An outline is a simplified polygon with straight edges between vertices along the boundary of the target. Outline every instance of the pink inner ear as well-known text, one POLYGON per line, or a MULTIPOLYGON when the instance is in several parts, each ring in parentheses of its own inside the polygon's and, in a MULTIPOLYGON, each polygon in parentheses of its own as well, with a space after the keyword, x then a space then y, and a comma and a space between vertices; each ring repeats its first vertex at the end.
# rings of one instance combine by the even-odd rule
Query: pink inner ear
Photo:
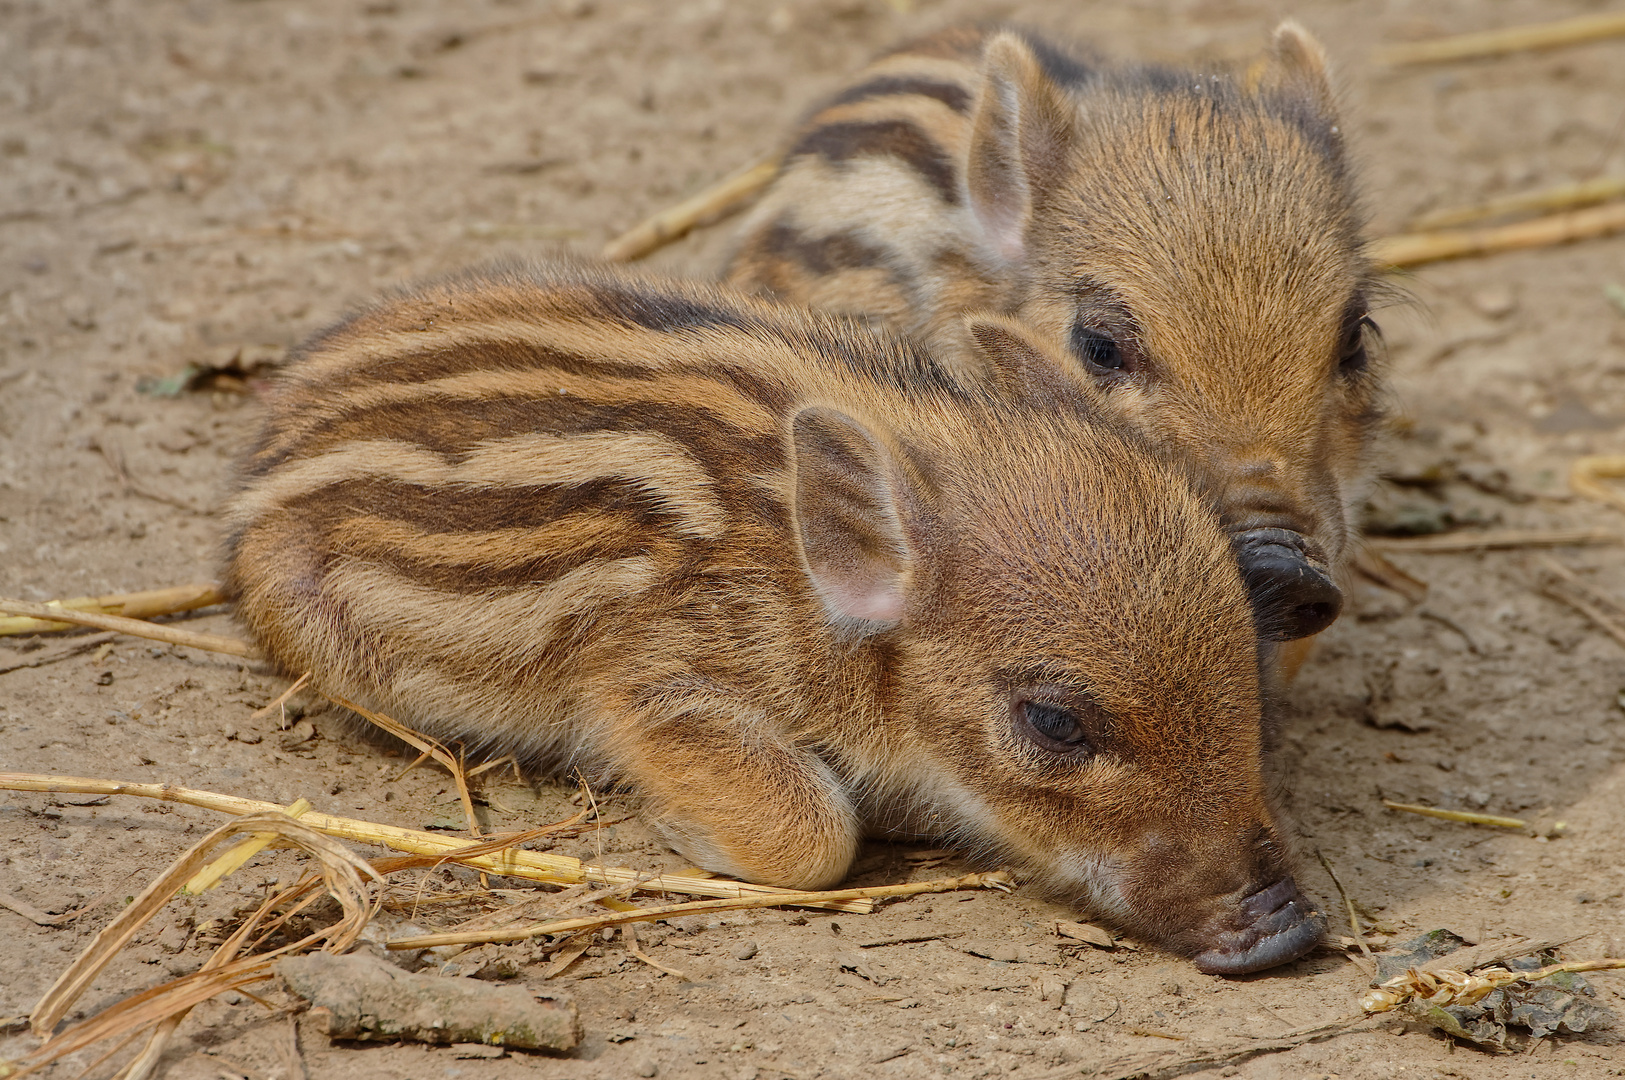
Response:
POLYGON ((904 597, 896 576, 889 574, 871 574, 867 575, 845 575, 832 580, 819 575, 818 586, 826 603, 834 614, 845 619, 877 623, 895 623, 902 619, 904 612, 904 597))

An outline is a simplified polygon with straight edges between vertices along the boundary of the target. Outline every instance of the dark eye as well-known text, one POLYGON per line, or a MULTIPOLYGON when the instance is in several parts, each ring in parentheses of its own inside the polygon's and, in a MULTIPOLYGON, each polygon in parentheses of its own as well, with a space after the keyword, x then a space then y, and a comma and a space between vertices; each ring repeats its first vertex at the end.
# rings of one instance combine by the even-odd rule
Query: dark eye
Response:
POLYGON ((1020 703, 1017 712, 1029 737, 1044 749, 1059 753, 1073 753, 1091 750, 1087 732, 1078 714, 1070 709, 1042 702, 1028 700, 1020 703))
POLYGON ((1363 371, 1367 368, 1369 360, 1367 348, 1367 332, 1375 334, 1380 332, 1377 326, 1367 313, 1349 321, 1344 332, 1344 337, 1340 347, 1338 364, 1339 372, 1345 375, 1353 375, 1363 371))
POLYGON ((1100 330, 1075 323, 1071 331, 1070 347, 1092 373, 1121 372, 1125 368, 1126 358, 1117 341, 1110 335, 1100 330))

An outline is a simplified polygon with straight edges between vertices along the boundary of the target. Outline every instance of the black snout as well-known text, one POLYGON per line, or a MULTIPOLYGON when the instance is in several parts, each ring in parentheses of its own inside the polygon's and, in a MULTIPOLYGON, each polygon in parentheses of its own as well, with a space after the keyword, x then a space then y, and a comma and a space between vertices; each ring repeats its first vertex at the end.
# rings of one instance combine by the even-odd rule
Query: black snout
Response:
POLYGON ((1286 641, 1310 636, 1326 629, 1339 615, 1343 600, 1340 589, 1333 583, 1315 546, 1300 533, 1280 528, 1259 528, 1239 534, 1235 539, 1242 575, 1248 588, 1260 634, 1271 641, 1286 641))
POLYGON ((1203 973, 1231 975, 1250 973, 1276 966, 1302 956, 1322 940, 1325 932, 1324 918, 1299 891, 1294 879, 1288 876, 1243 899, 1238 906, 1237 919, 1239 927, 1220 934, 1215 944, 1193 957, 1193 964, 1203 973))

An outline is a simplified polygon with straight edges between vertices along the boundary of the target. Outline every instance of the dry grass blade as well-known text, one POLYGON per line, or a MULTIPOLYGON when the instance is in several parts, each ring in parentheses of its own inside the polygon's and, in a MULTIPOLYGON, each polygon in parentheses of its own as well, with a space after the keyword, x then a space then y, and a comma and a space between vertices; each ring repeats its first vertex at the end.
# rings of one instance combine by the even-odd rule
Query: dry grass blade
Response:
MULTIPOLYGON (((305 672, 285 690, 265 706, 255 711, 249 718, 248 723, 254 723, 281 707, 297 692, 305 686, 310 678, 310 672, 305 672)), ((284 721, 278 727, 286 727, 284 713, 284 721)))
POLYGON ((1358 920, 1356 910, 1353 902, 1322 852, 1316 847, 1315 854, 1332 881, 1345 905, 1353 937, 1365 959, 1370 964, 1370 973, 1374 974, 1378 968, 1364 937, 1364 932, 1358 920))
POLYGON ((259 651, 245 641, 217 635, 180 630, 170 626, 151 623, 138 619, 58 608, 0 597, 0 612, 120 632, 127 635, 251 659, 260 659, 259 651))
POLYGON ((1568 605, 1584 615, 1623 646, 1625 646, 1625 606, 1592 589, 1568 568, 1552 559, 1541 557, 1535 561, 1557 580, 1543 590, 1546 595, 1568 605))
POLYGON ((372 868, 347 848, 280 813, 250 815, 221 826, 180 856, 106 927, 43 996, 29 1017, 35 1034, 50 1041, 18 1061, 23 1068, 9 1075, 19 1076, 103 1040, 156 1026, 153 1040, 123 1075, 145 1076, 156 1061, 165 1036, 192 1007, 215 994, 268 978, 270 956, 237 959, 247 939, 275 904, 294 898, 308 887, 307 882, 267 900, 253 918, 228 939, 200 970, 126 999, 54 1038, 51 1032, 113 958, 206 862, 213 849, 239 833, 271 833, 317 857, 327 891, 339 901, 343 915, 337 924, 275 952, 272 956, 324 942, 332 951, 343 951, 357 940, 377 906, 368 900, 365 880, 382 881, 372 868))
MULTIPOLYGON (((241 833, 272 833, 321 859, 323 879, 346 913, 331 943, 337 949, 350 947, 372 917, 362 878, 378 880, 376 872, 350 850, 281 813, 252 814, 224 824, 176 859, 104 928, 41 998, 28 1017, 35 1035, 45 1039, 112 959, 205 863, 215 847, 241 833)), ((205 983, 226 973, 245 974, 240 968, 220 964, 177 980, 168 986, 205 983)), ((220 948, 231 948, 231 956, 241 945, 243 930, 220 948)), ((77 1046, 87 1046, 108 1034, 81 1036, 77 1046)), ((50 1040, 50 1049, 58 1048, 67 1035, 50 1040)), ((86 1030, 98 1017, 77 1027, 75 1031, 86 1030)), ((120 1009, 146 995, 120 1002, 120 1009)), ((204 1000, 219 991, 211 991, 196 1000, 204 1000)), ((144 1020, 151 1023, 166 1013, 144 1020)))
MULTIPOLYGON (((226 852, 205 866, 183 886, 182 892, 187 895, 198 895, 217 886, 224 878, 242 867, 252 857, 278 838, 277 832, 255 833, 241 841, 226 852)), ((312 809, 308 800, 301 797, 282 811, 289 817, 296 820, 312 809)))
POLYGON ((522 940, 543 936, 581 933, 633 922, 654 921, 683 915, 787 905, 801 906, 856 899, 877 899, 974 888, 1010 888, 1014 882, 1005 872, 971 874, 956 878, 894 885, 841 890, 793 892, 777 896, 744 897, 663 905, 582 918, 555 920, 509 930, 438 934, 393 940, 387 943, 389 949, 404 950, 460 944, 479 944, 522 940))
POLYGON ((757 162, 722 180, 682 203, 656 214, 609 242, 600 255, 609 262, 628 262, 643 258, 666 245, 680 239, 696 227, 707 224, 741 208, 769 184, 777 173, 780 160, 776 155, 757 162))
POLYGON ((1353 568, 1364 577, 1403 596, 1414 604, 1426 598, 1429 587, 1427 583, 1415 577, 1388 561, 1380 552, 1373 549, 1368 540, 1356 548, 1352 562, 1353 568))
POLYGON ((1378 51, 1373 58, 1376 63, 1391 66, 1433 63, 1490 57, 1516 52, 1554 48, 1625 35, 1625 13, 1605 13, 1556 21, 1460 35, 1393 46, 1378 51))
POLYGON ((44 651, 27 659, 0 666, 0 675, 23 669, 47 666, 99 649, 103 645, 117 638, 117 633, 105 632, 71 639, 54 649, 44 651))
POLYGON ((1379 239, 1370 246, 1369 255, 1378 265, 1399 268, 1464 257, 1551 246, 1609 235, 1625 228, 1625 201, 1587 208, 1561 212, 1503 226, 1444 230, 1391 236, 1379 239))
POLYGON ((636 931, 636 923, 627 923, 622 926, 622 934, 630 954, 643 963, 680 981, 687 981, 690 976, 680 970, 668 967, 657 962, 642 949, 636 931))
MULTIPOLYGON (((1095 1065, 1091 1075, 1096 1080, 1165 1080, 1204 1070, 1239 1064, 1260 1056, 1286 1051, 1353 1032, 1372 1019, 1367 1013, 1327 1023, 1295 1030, 1273 1038, 1241 1040, 1218 1044, 1209 1044, 1117 1059, 1095 1065)), ((1063 1070, 1038 1075, 1031 1080, 1059 1080, 1080 1075, 1078 1065, 1072 1065, 1063 1070)))
POLYGON ((1584 497, 1625 511, 1625 496, 1601 481, 1607 478, 1625 477, 1625 455, 1598 455, 1582 457, 1574 461, 1570 468, 1569 481, 1571 490, 1584 497))
MULTIPOLYGON (((587 882, 616 885, 638 882, 644 890, 726 898, 748 897, 794 897, 802 894, 789 890, 720 878, 668 874, 651 878, 632 869, 585 864, 576 858, 515 848, 513 838, 496 838, 478 842, 427 832, 339 817, 311 810, 300 822, 324 834, 458 863, 512 877, 565 885, 587 882)), ((0 790, 135 796, 185 804, 235 815, 281 812, 276 804, 161 784, 135 784, 103 779, 0 772, 0 790)), ((873 909, 873 899, 804 904, 794 899, 776 901, 864 915, 873 909)))
POLYGON ((1483 825, 1507 828, 1526 828, 1529 823, 1522 819, 1462 811, 1448 810, 1412 804, 1405 804, 1383 799, 1382 803, 1388 809, 1462 823, 1483 825))
POLYGON ((1618 532, 1600 529, 1524 530, 1510 529, 1447 533, 1413 537, 1369 538, 1366 542, 1376 551, 1388 553, 1422 554, 1459 553, 1485 550, 1618 544, 1625 540, 1618 532))
POLYGON ((445 767, 453 777, 471 834, 478 837, 481 833, 462 762, 437 740, 416 731, 387 715, 372 711, 343 698, 331 695, 324 695, 337 704, 357 713, 381 729, 410 744, 445 767))
POLYGON ((1625 177, 1600 177, 1594 179, 1491 200, 1475 205, 1434 212, 1415 218, 1407 228, 1406 232, 1420 232, 1458 227, 1503 217, 1534 213, 1547 213, 1605 202, 1625 195, 1625 177))
MULTIPOLYGON (((148 591, 92 597, 82 597, 46 602, 47 607, 143 619, 189 611, 225 602, 224 598, 213 584, 198 584, 148 591)), ((57 632, 73 628, 74 623, 26 617, 0 618, 0 636, 57 632)))

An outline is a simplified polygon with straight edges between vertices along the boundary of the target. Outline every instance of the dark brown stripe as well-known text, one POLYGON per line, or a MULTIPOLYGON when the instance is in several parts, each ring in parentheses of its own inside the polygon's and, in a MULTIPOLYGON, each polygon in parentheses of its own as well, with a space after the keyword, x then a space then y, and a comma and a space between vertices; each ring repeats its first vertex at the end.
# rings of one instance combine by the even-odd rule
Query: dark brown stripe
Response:
POLYGON ((798 263, 817 275, 825 275, 839 270, 877 267, 886 265, 886 251, 867 245, 848 233, 839 233, 813 240, 784 222, 778 222, 752 238, 752 247, 755 252, 798 263))
POLYGON ((837 163, 864 156, 894 157, 906 163, 931 184, 945 203, 958 206, 960 198, 955 167, 944 151, 914 124, 905 120, 835 123, 812 128, 790 149, 789 156, 817 154, 829 161, 837 163))
POLYGON ((650 380, 656 375, 643 366, 604 358, 587 356, 554 347, 493 337, 454 345, 448 344, 417 351, 403 352, 364 362, 324 377, 314 389, 324 397, 337 397, 344 390, 369 383, 414 384, 479 372, 529 372, 548 368, 577 376, 650 380))
POLYGON ((851 87, 839 93, 826 104, 826 108, 885 96, 904 95, 924 96, 936 99, 961 115, 967 114, 973 101, 972 95, 962 87, 955 84, 917 77, 881 76, 851 87))
POLYGON ((375 439, 399 439, 443 455, 454 464, 487 441, 528 434, 576 435, 600 432, 648 432, 664 435, 693 452, 703 466, 719 477, 735 473, 740 458, 749 458, 765 470, 784 466, 780 436, 747 434, 713 413, 693 406, 645 402, 630 404, 596 404, 573 395, 516 397, 503 395, 462 401, 394 402, 355 409, 339 417, 324 419, 272 454, 265 454, 251 464, 249 475, 265 475, 292 458, 308 458, 351 442, 375 439))
POLYGON ((543 527, 570 514, 588 512, 631 515, 652 531, 675 518, 659 507, 657 493, 631 480, 620 478, 601 478, 578 484, 555 484, 474 489, 445 486, 430 486, 373 478, 340 481, 289 499, 283 505, 294 520, 338 521, 355 516, 371 516, 401 523, 424 533, 449 534, 543 527))
POLYGON ((594 314, 602 314, 619 321, 654 331, 664 332, 723 327, 739 329, 744 325, 739 313, 687 296, 642 291, 598 282, 589 295, 594 314))
POLYGON ((813 324, 795 336, 791 344, 803 355, 816 355, 825 362, 843 368, 880 387, 914 397, 944 393, 956 398, 966 396, 960 386, 922 345, 903 337, 865 339, 856 329, 837 333, 832 325, 813 324))
POLYGON ((447 592, 469 593, 505 589, 540 588, 593 561, 616 560, 648 554, 665 559, 680 553, 685 544, 668 533, 650 532, 644 520, 652 515, 640 512, 623 515, 634 519, 641 535, 628 536, 625 526, 613 520, 618 514, 602 511, 594 516, 601 521, 604 530, 585 542, 550 551, 538 551, 534 557, 523 562, 494 567, 477 562, 429 562, 383 545, 325 543, 323 549, 342 557, 385 566, 414 583, 447 592))

